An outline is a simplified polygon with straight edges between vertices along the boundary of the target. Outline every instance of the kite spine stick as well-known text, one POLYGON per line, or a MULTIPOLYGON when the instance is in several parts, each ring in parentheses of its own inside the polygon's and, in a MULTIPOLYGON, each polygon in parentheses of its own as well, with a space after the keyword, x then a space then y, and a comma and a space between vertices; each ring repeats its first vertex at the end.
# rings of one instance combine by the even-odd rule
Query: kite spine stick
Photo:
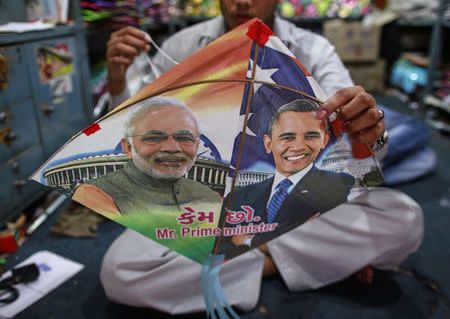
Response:
MULTIPOLYGON (((253 100, 254 92, 254 82, 256 71, 257 64, 259 53, 259 45, 256 45, 255 52, 253 59, 252 71, 250 81, 246 83, 250 83, 249 92, 246 103, 246 107, 243 126, 242 128, 240 140, 238 153, 235 167, 230 191, 225 208, 225 214, 229 209, 231 205, 234 192, 239 169, 243 151, 243 147, 245 142, 246 130, 248 123, 249 114, 251 105, 253 100)), ((220 246, 223 237, 222 233, 217 239, 214 248, 213 255, 216 255, 220 246)), ((225 227, 226 217, 219 226, 222 230, 225 227)))

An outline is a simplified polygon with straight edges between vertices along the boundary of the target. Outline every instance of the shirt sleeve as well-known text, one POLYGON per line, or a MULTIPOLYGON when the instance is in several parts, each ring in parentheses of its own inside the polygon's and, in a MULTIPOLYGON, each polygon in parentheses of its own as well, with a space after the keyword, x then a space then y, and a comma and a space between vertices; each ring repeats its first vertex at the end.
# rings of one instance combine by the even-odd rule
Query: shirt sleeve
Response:
POLYGON ((311 72, 316 80, 328 96, 330 96, 340 89, 347 87, 353 86, 354 84, 347 69, 342 62, 335 50, 334 46, 329 43, 327 39, 322 38, 315 40, 316 44, 312 48, 311 55, 315 57, 315 66, 311 72))
MULTIPOLYGON (((101 280, 108 297, 114 301, 138 307, 149 307, 172 314, 177 314, 201 311, 205 310, 201 289, 201 265, 131 230, 126 230, 111 246, 104 258, 101 270, 101 280)), ((258 300, 262 276, 264 255, 257 250, 253 250, 225 263, 222 267, 220 274, 220 280, 226 296, 231 304, 246 312, 256 306, 258 300)))
POLYGON ((354 85, 349 73, 339 57, 333 45, 324 37, 312 32, 302 29, 294 28, 289 31, 291 33, 290 38, 292 42, 290 48, 293 53, 310 72, 328 97, 335 93, 339 89, 352 86, 354 85))
POLYGON ((123 92, 117 95, 111 95, 109 92, 105 93, 109 95, 108 111, 110 111, 118 106, 128 99, 131 95, 127 86, 126 86, 123 92))
POLYGON ((109 110, 114 109, 136 93, 145 85, 151 82, 155 77, 151 71, 151 68, 146 57, 143 55, 148 54, 144 52, 140 55, 136 57, 134 61, 129 67, 126 73, 126 86, 123 92, 117 95, 110 95, 110 99, 109 110))

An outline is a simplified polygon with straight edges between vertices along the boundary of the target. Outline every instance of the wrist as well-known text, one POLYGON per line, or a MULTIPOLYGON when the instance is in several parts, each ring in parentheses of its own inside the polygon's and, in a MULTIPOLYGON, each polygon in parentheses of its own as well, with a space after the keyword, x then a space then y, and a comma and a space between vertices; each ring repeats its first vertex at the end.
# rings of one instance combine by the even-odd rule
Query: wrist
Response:
POLYGON ((108 89, 111 95, 115 96, 123 93, 126 87, 126 83, 125 80, 120 80, 112 79, 108 78, 107 83, 108 89))
POLYGON ((383 133, 375 142, 371 147, 371 148, 373 152, 377 152, 381 150, 387 145, 389 136, 388 135, 387 131, 386 129, 383 133))

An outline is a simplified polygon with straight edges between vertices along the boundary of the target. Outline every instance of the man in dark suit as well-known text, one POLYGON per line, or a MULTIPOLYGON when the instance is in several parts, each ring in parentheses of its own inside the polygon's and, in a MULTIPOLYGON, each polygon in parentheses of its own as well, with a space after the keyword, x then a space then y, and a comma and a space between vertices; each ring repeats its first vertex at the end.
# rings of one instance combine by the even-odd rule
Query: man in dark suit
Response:
MULTIPOLYGON (((272 118, 269 124, 268 132, 264 137, 264 144, 267 152, 273 155, 276 171, 273 177, 262 182, 237 189, 233 194, 229 211, 242 211, 242 206, 250 206, 254 211, 253 224, 263 223, 270 224, 277 227, 267 227, 268 231, 261 229, 255 233, 248 233, 231 236, 226 239, 220 251, 225 252, 228 258, 239 254, 253 247, 258 247, 270 240, 345 202, 350 191, 354 184, 354 178, 348 174, 331 172, 317 169, 313 164, 320 152, 328 143, 330 136, 327 123, 317 118, 316 111, 319 107, 317 103, 311 100, 303 99, 293 101, 281 107, 272 118), (235 246, 244 246, 239 248, 235 246)), ((227 223, 226 227, 236 227, 227 223)), ((247 226, 241 222, 240 226, 247 226)))

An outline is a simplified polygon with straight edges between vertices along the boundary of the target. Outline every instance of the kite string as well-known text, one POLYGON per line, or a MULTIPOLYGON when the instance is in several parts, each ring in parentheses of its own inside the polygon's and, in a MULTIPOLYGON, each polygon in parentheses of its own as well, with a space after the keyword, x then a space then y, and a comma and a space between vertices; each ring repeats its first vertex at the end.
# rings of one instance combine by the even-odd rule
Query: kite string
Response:
MULTIPOLYGON (((176 65, 180 64, 172 58, 158 46, 151 36, 147 34, 148 35, 148 39, 155 49, 165 57, 172 63, 176 65)), ((146 52, 142 52, 145 60, 150 67, 151 71, 155 75, 155 79, 160 77, 161 73, 149 57, 146 52)))
POLYGON ((180 64, 172 58, 159 47, 154 40, 150 37, 149 38, 151 43, 155 48, 158 52, 159 52, 171 62, 176 65, 180 64))
POLYGON ((145 60, 150 67, 150 68, 153 73, 155 77, 155 79, 160 77, 161 73, 154 64, 149 57, 146 52, 143 52, 142 56, 143 55, 145 60))

